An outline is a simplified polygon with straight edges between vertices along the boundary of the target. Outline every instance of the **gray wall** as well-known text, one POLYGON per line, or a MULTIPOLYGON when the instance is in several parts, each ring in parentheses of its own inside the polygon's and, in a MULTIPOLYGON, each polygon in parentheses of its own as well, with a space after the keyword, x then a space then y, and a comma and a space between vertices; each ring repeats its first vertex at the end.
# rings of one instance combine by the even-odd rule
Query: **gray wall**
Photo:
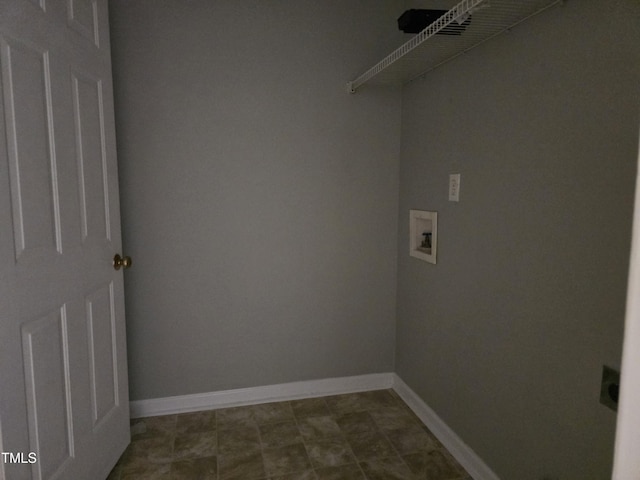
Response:
POLYGON ((568 1, 405 87, 403 97, 399 232, 398 313, 396 371, 503 479, 538 480, 547 473, 563 480, 601 480, 610 477, 615 414, 598 403, 602 364, 619 367, 637 151, 640 68, 640 4, 634 0, 604 1, 568 1), (432 265, 408 256, 408 212, 409 208, 439 211, 438 264, 432 265), (449 173, 462 173, 460 203, 447 202, 449 173))
POLYGON ((136 400, 302 380, 392 371, 394 351, 400 109, 400 92, 385 90, 348 95, 344 84, 400 41, 393 20, 398 13, 393 1, 233 0, 111 0, 110 5, 124 245, 135 264, 126 274, 126 289, 131 399, 136 400))
POLYGON ((126 277, 131 399, 136 400, 327 377, 390 371, 395 370, 503 479, 538 480, 546 473, 568 480, 609 478, 616 415, 598 403, 601 365, 619 366, 637 146, 640 64, 639 4, 634 0, 567 2, 406 86, 401 99, 398 91, 365 87, 354 96, 344 93, 344 84, 405 39, 393 30, 402 1, 224 0, 110 0, 125 251, 135 259, 126 277), (409 208, 439 211, 439 264, 430 265, 407 255, 409 208), (462 173, 461 203, 446 202, 448 173, 462 173))

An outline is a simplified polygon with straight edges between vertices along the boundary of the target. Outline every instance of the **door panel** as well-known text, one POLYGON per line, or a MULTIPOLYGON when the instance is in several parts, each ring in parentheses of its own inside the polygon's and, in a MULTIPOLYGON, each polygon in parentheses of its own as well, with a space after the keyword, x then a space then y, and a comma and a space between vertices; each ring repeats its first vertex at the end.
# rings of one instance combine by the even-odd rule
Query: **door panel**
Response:
POLYGON ((70 408, 71 398, 69 387, 68 341, 66 335, 66 313, 64 306, 43 317, 24 324, 22 328, 23 351, 26 381, 27 404, 30 432, 30 451, 40 453, 41 461, 32 465, 36 478, 50 478, 70 461, 73 453, 73 434, 70 408))
POLYGON ((0 0, 0 425, 0 445, 5 453, 37 454, 37 463, 13 463, 0 461, 0 480, 103 480, 129 442, 129 423, 122 269, 116 272, 111 265, 114 254, 121 251, 119 206, 106 0, 0 0))
POLYGON ((91 368, 90 372, 92 399, 93 422, 94 426, 101 422, 118 404, 118 393, 117 371, 113 368, 117 363, 117 347, 114 334, 116 326, 113 307, 114 299, 113 285, 111 284, 102 288, 87 298, 86 302, 87 306, 88 339, 91 368))
POLYGON ((98 6, 96 0, 67 0, 67 12, 69 25, 90 41, 99 47, 98 22, 98 6))
POLYGON ((56 214, 59 210, 57 200, 54 196, 55 184, 55 168, 54 153, 50 147, 53 137, 52 127, 49 65, 47 53, 1 38, 0 43, 2 50, 2 74, 7 124, 11 177, 11 191, 13 210, 16 259, 27 249, 40 248, 51 248, 59 250, 59 224, 56 224, 56 214), (27 196, 26 187, 30 192, 27 196))
POLYGON ((81 218, 83 241, 90 235, 94 237, 110 240, 108 184, 106 186, 106 159, 103 151, 104 139, 104 113, 102 87, 101 81, 92 79, 73 73, 73 95, 75 118, 75 128, 80 186, 81 210, 81 218))

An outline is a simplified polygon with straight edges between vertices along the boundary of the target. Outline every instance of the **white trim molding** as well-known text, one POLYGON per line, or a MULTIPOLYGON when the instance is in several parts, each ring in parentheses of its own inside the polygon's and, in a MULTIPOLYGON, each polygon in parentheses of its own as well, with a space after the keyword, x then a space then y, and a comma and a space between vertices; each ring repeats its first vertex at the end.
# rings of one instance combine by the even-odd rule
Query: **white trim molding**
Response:
POLYGON ((429 407, 397 374, 393 374, 394 379, 393 388, 396 392, 453 456, 475 480, 501 480, 469 446, 429 407))
POLYGON ((130 401, 130 412, 131 418, 136 418, 216 409, 255 404, 299 399, 392 388, 394 381, 394 373, 374 374, 297 382, 196 394, 134 401, 130 401))

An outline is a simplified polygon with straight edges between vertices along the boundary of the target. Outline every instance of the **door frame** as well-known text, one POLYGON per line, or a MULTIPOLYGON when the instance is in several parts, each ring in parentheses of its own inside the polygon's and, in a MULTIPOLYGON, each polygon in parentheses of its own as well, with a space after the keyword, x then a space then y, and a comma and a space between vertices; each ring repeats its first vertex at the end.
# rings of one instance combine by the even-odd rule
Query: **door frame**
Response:
POLYGON ((639 145, 635 200, 627 293, 625 324, 621 370, 620 391, 615 442, 613 474, 612 480, 627 480, 633 478, 640 478, 640 457, 637 450, 640 443, 640 187, 640 145, 639 145))

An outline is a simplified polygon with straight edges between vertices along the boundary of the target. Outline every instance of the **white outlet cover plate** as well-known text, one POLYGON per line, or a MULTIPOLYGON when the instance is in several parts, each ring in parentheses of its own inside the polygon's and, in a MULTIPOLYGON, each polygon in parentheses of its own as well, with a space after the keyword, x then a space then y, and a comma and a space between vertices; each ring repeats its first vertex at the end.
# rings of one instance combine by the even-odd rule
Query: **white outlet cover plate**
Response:
POLYGON ((459 202, 460 186, 460 179, 461 175, 459 174, 449 174, 449 201, 459 202))

